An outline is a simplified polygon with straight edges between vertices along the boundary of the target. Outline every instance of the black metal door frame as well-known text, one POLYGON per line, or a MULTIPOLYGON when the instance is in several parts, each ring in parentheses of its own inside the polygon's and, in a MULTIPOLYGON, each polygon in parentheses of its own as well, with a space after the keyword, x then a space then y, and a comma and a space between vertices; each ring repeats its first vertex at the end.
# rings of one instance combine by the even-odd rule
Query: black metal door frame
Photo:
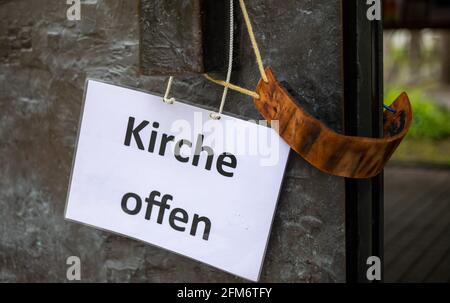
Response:
MULTIPOLYGON (((343 46, 344 102, 344 116, 345 134, 350 135, 376 137, 382 137, 383 91, 383 50, 382 21, 370 21, 367 17, 368 6, 365 1, 357 0, 342 0, 343 46)), ((346 231, 346 266, 347 282, 371 282, 366 279, 367 263, 367 258, 371 256, 379 256, 383 265, 383 174, 369 180, 345 179, 346 231)))

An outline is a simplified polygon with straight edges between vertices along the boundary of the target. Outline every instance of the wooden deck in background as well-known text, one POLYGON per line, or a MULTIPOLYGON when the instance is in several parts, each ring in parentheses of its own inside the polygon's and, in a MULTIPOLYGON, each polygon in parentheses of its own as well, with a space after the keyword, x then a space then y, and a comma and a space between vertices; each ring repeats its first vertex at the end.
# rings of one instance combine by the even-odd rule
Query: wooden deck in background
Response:
POLYGON ((385 172, 385 282, 450 282, 450 169, 417 168, 397 167, 388 167, 385 172))

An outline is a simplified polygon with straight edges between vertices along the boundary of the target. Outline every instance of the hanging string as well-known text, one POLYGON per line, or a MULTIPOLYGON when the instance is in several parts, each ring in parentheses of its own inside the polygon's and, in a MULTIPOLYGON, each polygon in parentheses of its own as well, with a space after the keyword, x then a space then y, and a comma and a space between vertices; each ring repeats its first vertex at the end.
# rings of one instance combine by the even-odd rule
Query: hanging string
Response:
POLYGON ((222 80, 217 80, 213 78, 207 74, 204 74, 205 78, 214 83, 225 87, 227 88, 241 93, 252 97, 258 99, 260 98, 259 94, 251 90, 244 88, 238 86, 230 83, 228 83, 222 80))
POLYGON ((175 98, 171 97, 170 99, 169 96, 173 81, 173 76, 170 76, 168 81, 165 93, 163 99, 164 102, 168 104, 173 104, 175 102, 175 98))
POLYGON ((247 10, 244 0, 239 0, 241 9, 247 29, 252 45, 256 58, 256 59, 261 76, 261 77, 264 81, 264 82, 268 83, 268 79, 264 69, 263 61, 260 53, 253 29, 247 10))
MULTIPOLYGON (((247 10, 244 0, 239 0, 240 6, 251 42, 254 52, 259 71, 264 82, 268 83, 268 78, 265 72, 264 67, 263 61, 261 56, 252 25, 247 10)), ((259 95, 255 92, 229 83, 229 81, 217 80, 206 74, 203 75, 210 81, 219 85, 223 86, 228 89, 234 90, 239 92, 253 97, 258 99, 259 95)))
MULTIPOLYGON (((228 67, 227 74, 225 82, 229 84, 231 79, 231 75, 233 66, 234 44, 234 6, 233 4, 234 0, 229 0, 230 4, 230 16, 229 27, 230 25, 229 32, 229 44, 228 67)), ((211 112, 210 117, 217 120, 220 119, 221 115, 223 111, 227 96, 228 92, 228 88, 226 85, 224 88, 218 113, 212 113, 211 112)))

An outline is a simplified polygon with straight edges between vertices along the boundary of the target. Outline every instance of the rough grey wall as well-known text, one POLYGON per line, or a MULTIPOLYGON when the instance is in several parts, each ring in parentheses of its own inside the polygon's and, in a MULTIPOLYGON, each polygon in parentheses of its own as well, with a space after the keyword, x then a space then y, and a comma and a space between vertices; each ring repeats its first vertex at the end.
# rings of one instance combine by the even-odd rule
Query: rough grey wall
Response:
MULTIPOLYGON (((184 282, 241 281, 237 278, 188 259, 142 243, 66 221, 62 219, 85 78, 89 76, 120 84, 163 93, 165 78, 138 76, 138 31, 137 0, 85 0, 82 9, 82 21, 66 21, 66 0, 0 0, 0 281, 65 281, 66 257, 73 255, 80 256, 82 263, 82 281, 184 282)), ((253 0, 247 1, 266 65, 272 66, 281 80, 286 80, 314 114, 336 129, 340 129, 342 113, 341 53, 340 0, 253 0)), ((344 184, 342 179, 326 175, 306 164, 300 157, 293 155, 290 162, 263 270, 262 281, 287 282, 345 281, 344 201, 344 184)), ((174 96, 207 105, 218 106, 221 89, 199 77, 192 76, 174 81, 174 96)), ((248 87, 255 87, 258 74, 246 32, 241 32, 240 68, 232 81, 248 87)), ((226 111, 253 117, 259 117, 249 98, 231 92, 226 111)))
POLYGON ((204 40, 201 15, 202 9, 201 1, 197 0, 182 0, 148 1, 140 1, 139 17, 144 21, 141 23, 140 56, 141 61, 140 70, 144 75, 175 75, 186 74, 186 71, 200 73, 204 72, 203 47, 202 41, 204 40), (167 72, 170 66, 170 73, 167 72))

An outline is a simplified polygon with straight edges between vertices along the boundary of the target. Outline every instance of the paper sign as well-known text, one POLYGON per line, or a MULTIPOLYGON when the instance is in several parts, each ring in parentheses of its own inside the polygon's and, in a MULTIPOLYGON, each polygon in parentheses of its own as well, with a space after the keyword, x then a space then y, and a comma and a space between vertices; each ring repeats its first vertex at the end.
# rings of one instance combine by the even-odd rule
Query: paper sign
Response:
POLYGON ((288 147, 271 128, 225 115, 219 120, 210 119, 210 111, 183 103, 165 104, 161 97, 96 81, 90 80, 87 85, 75 156, 66 207, 66 218, 143 241, 194 259, 255 282, 259 277, 289 151, 288 147))

